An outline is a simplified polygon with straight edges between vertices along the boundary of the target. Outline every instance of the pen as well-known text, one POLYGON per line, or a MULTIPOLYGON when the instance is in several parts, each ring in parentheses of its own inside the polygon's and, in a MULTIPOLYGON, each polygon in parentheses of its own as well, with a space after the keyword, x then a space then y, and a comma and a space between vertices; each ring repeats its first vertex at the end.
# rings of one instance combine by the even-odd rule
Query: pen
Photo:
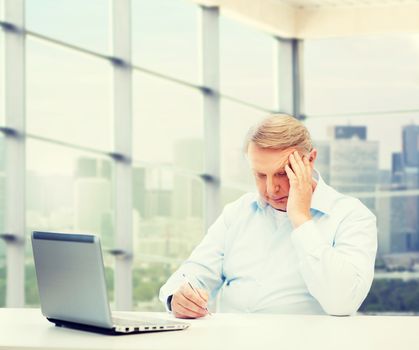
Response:
MULTIPOLYGON (((199 292, 194 288, 185 274, 183 273, 182 275, 185 281, 190 287, 194 292, 196 294, 202 298, 199 292)), ((205 309, 210 316, 211 314, 212 313, 208 310, 207 306, 205 309)))

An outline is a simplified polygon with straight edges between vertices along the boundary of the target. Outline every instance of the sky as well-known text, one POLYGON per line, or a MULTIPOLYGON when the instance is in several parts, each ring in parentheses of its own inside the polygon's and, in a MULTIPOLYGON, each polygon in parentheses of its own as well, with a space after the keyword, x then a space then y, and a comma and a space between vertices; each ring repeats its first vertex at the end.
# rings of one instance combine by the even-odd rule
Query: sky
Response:
MULTIPOLYGON (((389 170, 391 153, 401 149, 401 126, 410 123, 419 123, 419 112, 401 112, 364 117, 363 112, 419 110, 419 36, 411 34, 311 40, 304 44, 304 112, 309 117, 307 123, 314 139, 324 140, 328 138, 327 130, 334 125, 368 125, 368 139, 380 141, 380 168, 389 170), (353 112, 362 114, 358 117, 350 116, 353 112)), ((112 106, 112 68, 109 63, 35 39, 27 39, 27 122, 28 132, 107 151, 113 148, 112 106)), ((199 84, 198 27, 197 8, 188 0, 133 0, 132 12, 133 44, 132 55, 134 64, 199 84)), ((179 139, 202 137, 201 97, 196 91, 139 73, 133 75, 134 158, 151 162, 172 162, 174 155, 172 149, 179 139)), ((220 19, 220 87, 222 92, 267 108, 273 108, 274 64, 274 40, 268 35, 223 16, 220 19)), ((108 0, 26 0, 26 21, 28 29, 105 54, 111 53, 109 6, 108 0)), ((247 128, 265 114, 227 101, 221 101, 222 164, 224 168, 232 167, 247 128)), ((28 158, 29 168, 38 169, 48 168, 48 159, 28 158)), ((3 41, 0 35, 0 50, 3 41)))

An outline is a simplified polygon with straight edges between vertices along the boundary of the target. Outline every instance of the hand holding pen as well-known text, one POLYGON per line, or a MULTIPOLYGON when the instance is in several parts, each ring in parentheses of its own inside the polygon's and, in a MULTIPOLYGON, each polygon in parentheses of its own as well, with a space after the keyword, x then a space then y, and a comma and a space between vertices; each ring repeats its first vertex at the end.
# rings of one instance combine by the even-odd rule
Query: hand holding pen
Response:
POLYGON ((210 314, 207 307, 208 299, 208 294, 206 290, 194 287, 184 274, 181 276, 184 278, 185 282, 173 295, 171 303, 172 311, 175 317, 182 318, 199 318, 210 314))
MULTIPOLYGON (((205 295, 205 297, 203 297, 198 289, 194 288, 192 284, 191 284, 189 280, 184 273, 183 275, 182 273, 182 277, 183 277, 185 281, 196 294, 200 297, 207 302, 208 300, 208 296, 206 291, 201 289, 201 291, 204 291, 205 295)), ((207 314, 212 315, 206 306, 205 309, 207 312, 207 314)))

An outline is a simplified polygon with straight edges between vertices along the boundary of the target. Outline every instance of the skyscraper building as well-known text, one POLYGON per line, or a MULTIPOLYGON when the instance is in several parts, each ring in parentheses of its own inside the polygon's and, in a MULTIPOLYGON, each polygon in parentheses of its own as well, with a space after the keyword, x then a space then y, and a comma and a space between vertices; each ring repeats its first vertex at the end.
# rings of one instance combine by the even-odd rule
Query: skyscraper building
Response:
POLYGON ((113 217, 112 194, 112 186, 110 177, 111 173, 110 160, 82 157, 77 160, 76 177, 74 187, 74 204, 75 220, 74 225, 76 230, 80 231, 93 233, 101 235, 104 246, 113 246, 113 217))
MULTIPOLYGON (((392 236, 391 234, 392 230, 391 226, 393 221, 392 220, 392 212, 391 207, 394 198, 390 197, 384 196, 380 198, 376 198, 375 209, 376 207, 377 217, 378 243, 378 248, 377 255, 380 256, 391 253, 391 243, 392 236)), ((382 190, 389 190, 387 187, 382 190)))
MULTIPOLYGON (((193 217, 202 219, 203 215, 203 185, 199 179, 195 179, 184 174, 178 174, 174 173, 173 194, 173 213, 176 218, 189 218, 193 217)), ((203 140, 198 138, 194 139, 181 139, 176 141, 174 148, 174 161, 180 169, 191 170, 197 173, 202 173, 204 165, 203 162, 203 140)))
POLYGON ((419 188, 419 125, 407 125, 402 128, 402 153, 393 153, 392 158, 392 189, 407 193, 399 196, 393 196, 391 199, 391 252, 395 253, 419 251, 419 196, 410 194, 409 192, 419 188))
POLYGON ((135 167, 134 165, 132 174, 133 180, 133 207, 138 213, 138 218, 144 218, 146 214, 146 199, 145 201, 146 193, 146 189, 145 185, 146 177, 146 169, 143 167, 135 167))
POLYGON ((406 167, 419 167, 419 125, 408 125, 403 127, 402 135, 403 153, 403 157, 404 163, 406 167))
POLYGON ((368 141, 356 138, 350 139, 341 139, 333 140, 330 144, 330 179, 331 185, 341 191, 345 192, 374 191, 378 183, 378 165, 379 143, 376 141, 368 141))
POLYGON ((339 136, 330 142, 330 185, 339 191, 345 193, 353 193, 356 197, 360 197, 364 204, 368 206, 371 210, 375 211, 375 199, 373 194, 378 186, 379 172, 379 143, 376 141, 369 141, 364 138, 366 135, 366 127, 360 126, 335 126, 335 135, 339 136), (372 195, 363 196, 366 191, 372 195))
POLYGON ((367 130, 366 126, 335 126, 334 131, 334 139, 338 140, 339 139, 351 139, 356 137, 357 138, 361 140, 367 140, 367 130))
POLYGON ((315 168, 320 172, 322 177, 324 181, 328 184, 330 183, 330 142, 328 141, 315 141, 314 140, 313 145, 317 150, 317 158, 315 162, 315 168))
POLYGON ((397 184, 401 184, 405 183, 404 161, 404 157, 403 153, 397 152, 393 153, 392 154, 392 161, 391 166, 392 164, 391 173, 391 177, 392 183, 397 184))

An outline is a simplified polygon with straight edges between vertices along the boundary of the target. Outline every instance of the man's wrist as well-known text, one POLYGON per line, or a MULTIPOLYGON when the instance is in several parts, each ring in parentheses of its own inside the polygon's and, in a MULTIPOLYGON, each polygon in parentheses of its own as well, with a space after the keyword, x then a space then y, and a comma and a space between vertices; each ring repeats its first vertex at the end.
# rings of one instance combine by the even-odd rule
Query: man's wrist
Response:
POLYGON ((303 214, 305 215, 299 215, 292 218, 291 219, 292 224, 294 228, 295 229, 300 226, 306 222, 311 220, 312 219, 311 215, 303 214))

